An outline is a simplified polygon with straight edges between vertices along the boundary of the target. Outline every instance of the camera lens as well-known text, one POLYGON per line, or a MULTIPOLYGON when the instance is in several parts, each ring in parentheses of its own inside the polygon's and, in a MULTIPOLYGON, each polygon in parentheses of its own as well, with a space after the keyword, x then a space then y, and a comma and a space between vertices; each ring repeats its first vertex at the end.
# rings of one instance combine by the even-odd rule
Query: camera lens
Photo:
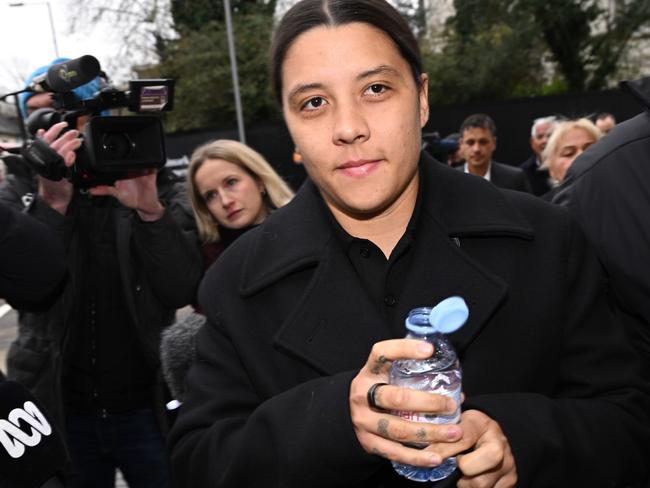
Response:
POLYGON ((102 137, 101 149, 105 154, 108 157, 112 159, 122 159, 128 157, 134 147, 134 145, 127 133, 105 133, 102 137))

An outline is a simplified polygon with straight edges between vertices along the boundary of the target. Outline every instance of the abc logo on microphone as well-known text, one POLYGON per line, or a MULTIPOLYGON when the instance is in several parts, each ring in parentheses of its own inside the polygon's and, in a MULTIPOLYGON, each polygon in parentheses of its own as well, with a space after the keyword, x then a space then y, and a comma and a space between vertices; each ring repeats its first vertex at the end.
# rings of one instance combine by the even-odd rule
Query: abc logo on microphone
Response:
POLYGON ((62 436, 47 412, 33 395, 21 385, 12 381, 0 380, 0 485, 23 488, 41 488, 47 483, 51 486, 62 486, 59 484, 51 485, 52 480, 60 479, 68 467, 69 458, 62 436))
POLYGON ((9 456, 15 459, 20 458, 24 454, 27 447, 36 447, 41 441, 43 436, 48 436, 52 434, 52 429, 50 424, 42 413, 32 401, 26 401, 23 406, 12 410, 9 414, 7 419, 0 419, 0 444, 6 451, 9 456), (21 427, 24 426, 25 430, 21 427))

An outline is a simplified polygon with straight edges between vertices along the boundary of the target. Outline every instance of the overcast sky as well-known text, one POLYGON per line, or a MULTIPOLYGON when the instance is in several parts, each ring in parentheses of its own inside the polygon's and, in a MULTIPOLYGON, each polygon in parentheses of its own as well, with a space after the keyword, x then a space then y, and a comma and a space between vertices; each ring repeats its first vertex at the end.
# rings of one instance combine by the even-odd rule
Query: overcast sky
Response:
MULTIPOLYGON (((50 63, 56 56, 48 13, 47 2, 24 0, 25 5, 20 7, 9 7, 18 0, 0 0, 0 94, 22 88, 24 78, 36 68, 50 63)), ((63 57, 75 58, 89 53, 98 58, 102 66, 113 79, 127 79, 130 73, 117 73, 115 54, 120 41, 119 32, 106 22, 98 26, 87 26, 78 32, 70 33, 70 20, 74 10, 68 6, 70 0, 49 0, 51 9, 59 55, 63 57)))

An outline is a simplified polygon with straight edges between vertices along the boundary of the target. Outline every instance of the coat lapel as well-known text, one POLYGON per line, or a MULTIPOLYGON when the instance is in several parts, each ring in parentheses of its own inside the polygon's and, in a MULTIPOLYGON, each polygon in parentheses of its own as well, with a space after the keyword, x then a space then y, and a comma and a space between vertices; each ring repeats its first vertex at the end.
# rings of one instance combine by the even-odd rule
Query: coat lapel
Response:
POLYGON ((362 286, 348 259, 333 233, 318 190, 308 179, 290 204, 277 210, 259 229, 259 237, 243 268, 239 291, 242 296, 250 296, 293 274, 309 268, 311 274, 302 294, 296 300, 295 305, 273 338, 275 346, 302 360, 326 375, 362 366, 369 353, 372 344, 389 337, 388 329, 362 286))
MULTIPOLYGON (((468 323, 450 336, 460 356, 507 298, 508 288, 506 282, 462 250, 462 238, 505 237, 527 240, 534 240, 534 232, 529 223, 518 210, 509 203, 502 191, 493 184, 481 178, 472 178, 439 164, 434 164, 423 154, 422 172, 424 198, 422 220, 419 230, 423 235, 417 239, 417 254, 414 261, 420 263, 411 270, 418 276, 407 283, 431 283, 433 296, 427 302, 434 305, 448 296, 457 295, 464 297, 469 309, 468 323), (435 250, 425 248, 432 242, 436 243, 435 250)), ((409 290, 416 295, 418 290, 409 290)))
MULTIPOLYGON (((366 292, 344 253, 332 242, 315 271, 311 282, 289 318, 281 328, 275 338, 276 344, 326 374, 333 374, 337 372, 362 367, 373 344, 392 337, 391 331, 366 292)), ((430 216, 425 216, 426 224, 420 226, 414 249, 413 263, 401 294, 395 317, 399 324, 393 330, 398 329, 409 311, 417 307, 434 305, 443 299, 455 295, 463 296, 471 313, 465 326, 450 336, 460 356, 507 296, 507 286, 499 277, 488 271, 466 255, 430 216)))
POLYGON ((363 288, 360 281, 340 246, 332 239, 324 252, 310 284, 289 318, 281 328, 275 338, 276 344, 302 359, 323 373, 329 374, 362 367, 374 343, 390 337, 389 331, 383 319, 363 288))
POLYGON ((508 288, 505 282, 466 255, 436 219, 429 214, 422 215, 414 251, 413 264, 403 290, 403 296, 408 298, 408 303, 403 304, 400 317, 404 318, 410 309, 420 306, 433 306, 449 296, 460 295, 466 302, 470 311, 467 323, 450 337, 460 355, 485 325, 506 297, 508 288))

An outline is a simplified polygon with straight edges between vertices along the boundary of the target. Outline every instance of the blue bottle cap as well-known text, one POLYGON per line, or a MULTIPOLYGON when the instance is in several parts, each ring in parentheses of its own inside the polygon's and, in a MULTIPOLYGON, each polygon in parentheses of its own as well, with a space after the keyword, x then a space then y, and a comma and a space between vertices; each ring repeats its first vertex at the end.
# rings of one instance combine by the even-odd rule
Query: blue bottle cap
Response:
POLYGON ((462 297, 458 296, 453 296, 443 300, 434 307, 429 315, 429 322, 436 331, 446 334, 454 332, 464 325, 469 315, 469 311, 466 303, 462 297))

